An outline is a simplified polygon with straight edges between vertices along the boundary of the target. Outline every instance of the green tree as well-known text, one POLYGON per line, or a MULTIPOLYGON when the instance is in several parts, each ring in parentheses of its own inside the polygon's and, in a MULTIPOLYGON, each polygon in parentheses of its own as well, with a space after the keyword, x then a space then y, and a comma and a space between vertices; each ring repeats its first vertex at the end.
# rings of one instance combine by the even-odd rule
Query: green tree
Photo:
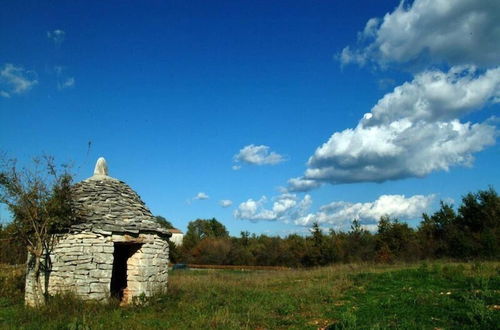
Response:
POLYGON ((54 234, 65 231, 77 218, 71 204, 71 188, 72 176, 69 172, 67 166, 56 167, 52 157, 45 156, 34 159, 34 163, 31 169, 24 168, 18 169, 16 161, 3 159, 0 175, 0 202, 7 206, 13 217, 12 225, 14 234, 21 240, 28 250, 30 262, 27 266, 31 268, 34 298, 37 305, 44 303, 46 290, 43 289, 40 273, 45 272, 45 276, 50 270, 50 254, 54 241, 54 234))
POLYGON ((193 262, 198 264, 211 265, 219 265, 228 264, 227 259, 229 254, 231 250, 231 241, 227 238, 207 237, 201 241, 193 248, 192 253, 193 262))
POLYGON ((188 247, 192 247, 205 238, 212 237, 228 237, 229 235, 227 230, 225 226, 214 218, 210 219, 198 219, 194 221, 189 222, 187 231, 184 237, 183 241, 183 245, 188 247))
POLYGON ((420 224, 417 234, 423 257, 428 258, 441 257, 450 256, 450 251, 449 245, 450 241, 450 234, 452 230, 452 227, 456 225, 457 217, 452 205, 441 201, 440 204, 440 209, 430 216, 425 213, 422 215, 423 220, 420 224))
POLYGON ((307 252, 303 259, 303 263, 307 266, 315 266, 326 265, 334 261, 334 251, 332 247, 328 243, 328 236, 324 235, 322 231, 317 222, 312 224, 311 233, 312 235, 306 239, 307 245, 307 252))
POLYGON ((407 261, 415 260, 420 256, 414 230, 408 226, 408 224, 400 222, 396 219, 392 219, 388 216, 382 216, 379 222, 376 242, 377 260, 385 262, 390 262, 394 259, 401 259, 407 261))
POLYGON ((171 229, 175 228, 172 224, 172 223, 162 216, 158 215, 154 217, 160 226, 166 229, 171 229))
POLYGON ((456 223, 461 227, 462 232, 458 237, 463 240, 464 246, 464 255, 461 257, 475 257, 479 256, 488 257, 497 257, 500 253, 500 198, 492 186, 485 190, 481 190, 476 193, 469 193, 462 198, 462 203, 458 211, 459 215, 456 223))
POLYGON ((26 262, 26 247, 23 242, 18 235, 15 234, 15 229, 14 224, 10 223, 2 226, 0 223, 0 264, 21 264, 26 262))
POLYGON ((354 219, 352 223, 350 231, 345 235, 344 239, 345 241, 343 245, 344 253, 344 262, 350 262, 369 261, 373 260, 375 248, 373 235, 367 230, 362 227, 360 222, 358 219, 354 219))
POLYGON ((188 227, 186 234, 183 239, 182 250, 183 258, 182 256, 183 261, 193 262, 193 258, 195 258, 197 254, 194 250, 198 244, 207 238, 229 238, 229 234, 225 226, 214 218, 210 219, 198 219, 194 221, 189 222, 188 227))

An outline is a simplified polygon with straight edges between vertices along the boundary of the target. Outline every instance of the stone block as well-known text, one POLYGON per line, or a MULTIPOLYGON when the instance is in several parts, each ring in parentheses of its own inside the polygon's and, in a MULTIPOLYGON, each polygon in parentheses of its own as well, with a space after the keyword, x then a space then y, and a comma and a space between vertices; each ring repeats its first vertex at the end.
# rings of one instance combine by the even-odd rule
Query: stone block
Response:
POLYGON ((131 268, 127 269, 127 275, 130 276, 140 276, 141 274, 141 270, 139 268, 129 269, 131 268))
POLYGON ((150 277, 158 274, 159 270, 157 267, 149 267, 142 269, 142 275, 146 277, 150 277))
POLYGON ((78 264, 85 263, 90 263, 92 261, 92 257, 91 257, 87 255, 81 255, 83 256, 79 256, 76 261, 78 264))
POLYGON ((90 286, 90 292, 96 293, 94 292, 99 292, 103 293, 109 291, 109 287, 106 284, 102 283, 91 283, 90 286))
POLYGON ((132 281, 129 281, 128 284, 127 288, 132 291, 141 291, 145 290, 146 286, 144 283, 132 281))
POLYGON ((154 253, 144 253, 140 256, 140 260, 148 259, 152 259, 156 256, 155 255, 154 253))
POLYGON ((84 239, 95 238, 99 237, 95 234, 89 233, 83 233, 81 234, 77 234, 76 237, 79 238, 84 239))
POLYGON ((97 229, 92 230, 94 231, 94 233, 102 235, 107 236, 111 235, 113 233, 110 231, 108 231, 97 229))
POLYGON ((78 252, 80 253, 74 252, 70 252, 72 253, 63 253, 61 254, 64 259, 67 260, 71 259, 72 260, 77 260, 79 256, 80 256, 84 253, 82 252, 78 252))
POLYGON ((91 270, 89 274, 90 277, 95 279, 106 278, 110 279, 111 277, 111 271, 107 270, 94 269, 96 270, 91 270))
POLYGON ((97 265, 97 269, 106 270, 112 270, 113 266, 111 263, 105 263, 107 264, 102 263, 104 264, 99 264, 97 265))
POLYGON ((102 248, 102 252, 104 253, 108 253, 112 254, 114 251, 114 247, 112 246, 103 246, 102 248))
POLYGON ((89 293, 90 293, 90 287, 88 282, 77 280, 75 284, 76 293, 79 295, 85 295, 89 293))
POLYGON ((90 270, 96 268, 96 265, 88 263, 83 263, 75 266, 75 270, 90 270))
MULTIPOLYGON (((90 244, 94 245, 94 246, 98 244, 104 244, 105 242, 107 242, 103 239, 95 238, 97 239, 89 239, 85 241, 88 242, 90 244)), ((109 245, 107 244, 105 244, 105 245, 109 245)))
POLYGON ((93 258, 93 262, 99 264, 112 264, 113 262, 113 256, 110 254, 95 254, 93 258))

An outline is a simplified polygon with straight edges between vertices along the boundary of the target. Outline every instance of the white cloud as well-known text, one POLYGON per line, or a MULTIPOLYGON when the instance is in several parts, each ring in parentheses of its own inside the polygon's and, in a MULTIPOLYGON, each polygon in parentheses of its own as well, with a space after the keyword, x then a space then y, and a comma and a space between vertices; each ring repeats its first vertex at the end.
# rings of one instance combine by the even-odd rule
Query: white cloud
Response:
POLYGON ((247 201, 240 204, 233 214, 235 218, 255 221, 262 220, 275 220, 277 219, 276 215, 271 210, 267 210, 263 208, 263 204, 267 203, 267 199, 264 195, 262 198, 258 200, 248 199, 247 201))
POLYGON ((51 40, 57 45, 59 45, 64 41, 66 33, 65 32, 65 31, 58 29, 55 30, 47 32, 47 37, 51 40))
POLYGON ((322 183, 316 180, 311 179, 307 179, 298 177, 299 178, 292 178, 288 180, 288 184, 289 186, 286 190, 286 191, 293 192, 304 192, 309 191, 320 186, 322 183))
POLYGON ((335 184, 342 183, 365 182, 382 182, 388 180, 395 180, 410 177, 422 177, 434 171, 441 170, 448 170, 452 165, 472 166, 473 158, 472 154, 481 150, 495 142, 495 127, 484 124, 461 123, 457 120, 449 122, 427 123, 413 124, 407 121, 397 121, 390 125, 367 127, 359 125, 354 129, 349 129, 333 135, 328 142, 316 150, 315 154, 310 158, 305 175, 306 179, 335 184))
POLYGON ((353 219, 359 219, 367 229, 373 230, 381 216, 388 215, 403 220, 408 220, 420 218, 422 214, 427 211, 435 197, 434 195, 417 195, 407 198, 403 195, 381 195, 375 202, 357 203, 338 201, 321 206, 318 212, 310 212, 312 204, 312 198, 307 193, 301 201, 295 194, 285 193, 274 198, 272 203, 264 196, 257 200, 250 199, 240 204, 233 214, 235 218, 253 221, 279 221, 304 226, 309 226, 316 222, 323 226, 331 227, 343 230, 349 229, 353 219))
POLYGON ((220 200, 219 203, 220 206, 224 208, 230 207, 233 203, 231 200, 220 200))
POLYGON ((235 218, 256 221, 262 220, 273 221, 279 220, 285 222, 287 222, 305 214, 310 207, 312 200, 309 194, 307 195, 301 200, 294 194, 285 193, 274 198, 271 210, 264 207, 268 203, 268 199, 264 196, 258 200, 248 199, 247 201, 240 204, 233 214, 235 218))
POLYGON ((358 34, 358 47, 353 48, 347 47, 343 49, 339 56, 343 65, 350 63, 356 63, 363 65, 370 60, 383 65, 387 63, 395 62, 399 63, 417 61, 436 63, 445 62, 452 65, 463 64, 475 64, 483 66, 496 66, 500 61, 500 28, 498 24, 500 17, 500 2, 496 0, 416 0, 410 5, 404 1, 392 12, 385 15, 383 19, 373 18, 368 21, 363 31, 358 34))
POLYGON ((316 221, 321 225, 327 225, 344 230, 349 229, 353 219, 359 219, 365 226, 372 227, 377 223, 381 216, 388 215, 403 220, 408 220, 420 218, 422 213, 426 212, 435 197, 434 195, 417 195, 407 198, 403 195, 381 195, 378 199, 373 202, 361 203, 353 203, 342 201, 333 202, 329 204, 322 206, 318 212, 305 215, 295 220, 295 224, 305 226, 309 226, 316 221))
POLYGON ((447 73, 439 71, 425 71, 415 76, 413 80, 395 88, 393 92, 387 94, 372 108, 371 113, 361 121, 366 126, 371 126, 379 124, 386 124, 401 119, 406 119, 414 122, 418 120, 433 121, 454 119, 474 110, 480 109, 489 103, 500 103, 500 67, 488 70, 481 75, 474 66, 460 66, 451 68, 447 73))
POLYGON ((26 70, 22 67, 19 67, 9 63, 5 63, 0 72, 0 95, 7 98, 11 97, 14 94, 22 94, 30 90, 34 86, 39 83, 38 82, 36 73, 32 71, 26 70))
MULTIPOLYGON (((284 161, 285 161, 283 156, 273 151, 270 151, 270 147, 265 145, 256 145, 252 144, 244 147, 239 151, 239 153, 233 156, 233 160, 238 163, 239 162, 251 165, 275 165, 284 161)), ((237 170, 240 168, 239 165, 235 165, 237 170)), ((235 169, 234 165, 232 169, 235 169)))
POLYGON ((75 83, 75 79, 72 77, 70 77, 66 79, 62 82, 60 83, 58 83, 58 89, 60 90, 68 88, 74 87, 75 83))
POLYGON ((192 199, 199 200, 205 200, 209 199, 209 197, 206 193, 202 192, 200 192, 192 199))
POLYGON ((394 11, 385 15, 383 19, 373 18, 368 21, 363 31, 358 34, 358 48, 345 47, 339 56, 343 65, 354 62, 362 65, 372 60, 382 66, 397 63, 437 64, 446 63, 450 66, 449 71, 428 70, 416 75, 413 80, 395 88, 393 92, 386 94, 359 122, 355 128, 334 133, 327 142, 318 148, 308 162, 308 168, 303 177, 289 180, 289 190, 308 190, 302 183, 306 182, 313 188, 321 183, 379 182, 410 177, 421 177, 438 170, 447 170, 453 166, 472 166, 473 154, 495 143, 497 134, 495 125, 488 121, 481 123, 460 122, 460 118, 469 113, 500 102, 500 28, 498 24, 500 17, 500 2, 489 0, 416 0, 411 3, 403 1, 394 11))
POLYGON ((332 184, 362 182, 380 182, 411 177, 422 177, 434 171, 447 170, 453 166, 470 166, 473 162, 473 154, 496 142, 496 127, 487 123, 462 123, 457 118, 470 112, 500 101, 500 68, 490 69, 480 74, 472 67, 454 67, 447 74, 439 71, 426 71, 416 76, 414 80, 395 88, 393 92, 387 94, 363 117, 355 128, 334 133, 327 142, 318 148, 308 161, 308 168, 303 177, 289 180, 289 191, 307 191, 327 182, 332 184))

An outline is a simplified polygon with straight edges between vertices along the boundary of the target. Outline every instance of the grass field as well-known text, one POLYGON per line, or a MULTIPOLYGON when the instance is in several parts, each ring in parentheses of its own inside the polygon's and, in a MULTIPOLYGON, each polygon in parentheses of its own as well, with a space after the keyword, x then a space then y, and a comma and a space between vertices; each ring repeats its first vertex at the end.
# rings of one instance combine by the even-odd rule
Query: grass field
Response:
POLYGON ((69 297, 55 297, 43 308, 39 310, 24 308, 22 301, 22 273, 17 269, 3 268, 0 272, 0 328, 55 329, 115 329, 186 328, 261 329, 287 328, 310 329, 326 328, 381 329, 390 328, 413 329, 494 329, 500 327, 500 263, 472 263, 468 264, 435 262, 410 265, 343 265, 307 270, 267 271, 209 270, 181 270, 171 271, 167 294, 154 297, 139 305, 121 308, 112 303, 107 304, 85 303, 69 297))

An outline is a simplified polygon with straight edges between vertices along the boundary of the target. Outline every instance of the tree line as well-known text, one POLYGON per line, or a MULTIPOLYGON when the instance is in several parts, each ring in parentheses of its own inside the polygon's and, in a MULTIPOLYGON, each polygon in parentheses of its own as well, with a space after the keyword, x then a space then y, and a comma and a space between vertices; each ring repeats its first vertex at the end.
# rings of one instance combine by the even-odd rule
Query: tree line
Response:
MULTIPOLYGON (((498 259, 500 255, 500 198, 495 190, 491 187, 488 189, 466 194, 456 209, 449 203, 441 202, 439 209, 432 214, 423 214, 420 224, 415 228, 388 215, 381 218, 378 224, 377 231, 373 233, 364 229, 359 220, 353 220, 350 231, 323 231, 316 222, 310 229, 310 234, 305 236, 292 234, 285 237, 251 234, 247 231, 241 232, 240 237, 231 237, 225 226, 215 219, 198 219, 190 222, 182 246, 178 247, 170 243, 170 257, 172 262, 180 263, 227 265, 247 265, 305 267, 326 265, 334 263, 365 262, 377 262, 390 263, 399 261, 410 262, 426 259, 449 258, 460 260, 485 259, 498 259)), ((26 249, 12 224, 0 225, 0 263, 24 263, 26 259, 26 249)), ((158 223, 168 228, 172 228, 172 224, 163 217, 157 216, 158 223)))
POLYGON ((171 246, 171 258, 173 262, 200 264, 251 265, 301 267, 319 266, 335 263, 364 262, 377 262, 390 263, 398 261, 409 262, 426 259, 449 258, 462 260, 481 259, 498 259, 500 255, 500 198, 495 190, 491 187, 488 189, 466 194, 456 210, 449 203, 441 202, 439 209, 432 214, 422 214, 422 220, 417 228, 412 228, 406 223, 386 215, 381 218, 375 233, 365 230, 359 220, 353 220, 351 228, 347 232, 331 230, 327 232, 323 231, 317 223, 313 224, 310 235, 304 236, 292 234, 285 237, 251 234, 247 232, 241 232, 240 237, 231 237, 224 225, 214 219, 200 219, 190 222, 182 247, 171 246))

